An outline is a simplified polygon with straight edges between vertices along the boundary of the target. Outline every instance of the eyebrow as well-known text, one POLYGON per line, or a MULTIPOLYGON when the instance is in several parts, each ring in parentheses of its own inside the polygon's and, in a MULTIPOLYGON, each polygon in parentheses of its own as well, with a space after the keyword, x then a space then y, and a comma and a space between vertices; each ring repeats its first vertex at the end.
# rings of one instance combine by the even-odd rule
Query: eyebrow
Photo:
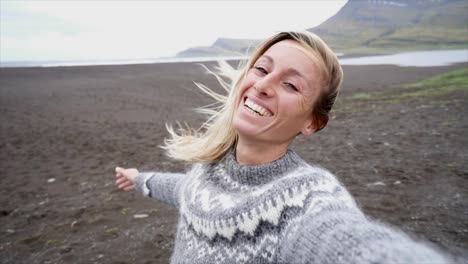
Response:
MULTIPOLYGON (((290 74, 298 76, 305 80, 305 81, 310 82, 312 81, 307 78, 301 73, 297 70, 293 68, 288 68, 287 71, 290 74)), ((273 58, 267 55, 263 55, 258 59, 264 58, 270 62, 270 63, 274 64, 274 62, 273 58)))

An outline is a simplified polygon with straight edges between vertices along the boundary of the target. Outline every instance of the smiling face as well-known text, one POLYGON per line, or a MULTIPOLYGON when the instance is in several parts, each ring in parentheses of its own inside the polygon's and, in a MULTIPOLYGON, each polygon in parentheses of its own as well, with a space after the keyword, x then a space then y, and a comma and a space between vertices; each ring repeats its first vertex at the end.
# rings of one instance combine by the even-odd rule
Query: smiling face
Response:
POLYGON ((234 117, 233 122, 234 127, 237 131, 240 140, 246 140, 271 144, 289 145, 297 134, 311 135, 315 130, 312 112, 312 106, 320 93, 321 75, 310 52, 294 40, 283 40, 273 45, 255 62, 253 67, 249 69, 240 85, 240 97, 234 117))

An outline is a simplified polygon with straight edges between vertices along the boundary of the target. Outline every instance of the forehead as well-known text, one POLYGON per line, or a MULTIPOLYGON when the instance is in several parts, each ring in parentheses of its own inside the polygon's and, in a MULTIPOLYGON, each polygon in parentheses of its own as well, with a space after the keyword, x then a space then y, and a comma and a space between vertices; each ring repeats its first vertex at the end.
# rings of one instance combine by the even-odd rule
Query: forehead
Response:
POLYGON ((288 40, 283 40, 272 45, 264 54, 271 53, 287 53, 287 55, 298 57, 302 57, 303 60, 311 62, 313 64, 315 64, 316 58, 314 55, 312 50, 308 49, 306 49, 303 45, 298 42, 293 40, 287 39, 288 40))
POLYGON ((318 69, 316 61, 317 59, 314 53, 296 41, 292 40, 283 40, 271 46, 258 60, 267 60, 274 64, 274 66, 285 70, 291 70, 294 72, 298 72, 301 77, 313 87, 317 85, 321 77, 320 71, 318 69))

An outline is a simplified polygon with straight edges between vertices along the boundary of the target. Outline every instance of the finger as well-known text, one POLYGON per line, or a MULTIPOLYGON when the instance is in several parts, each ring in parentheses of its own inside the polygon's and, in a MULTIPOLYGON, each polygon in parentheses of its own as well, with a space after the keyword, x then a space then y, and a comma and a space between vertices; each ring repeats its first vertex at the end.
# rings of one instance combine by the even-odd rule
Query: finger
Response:
POLYGON ((127 187, 129 186, 121 185, 116 186, 119 187, 117 188, 123 190, 127 187))
POLYGON ((118 185, 122 183, 127 180, 125 177, 121 177, 119 178, 115 181, 116 185, 118 185))
POLYGON ((132 184, 131 186, 128 186, 123 189, 125 191, 129 191, 134 189, 135 187, 136 186, 132 184))
POLYGON ((130 182, 131 184, 130 180, 129 182, 126 178, 120 178, 117 182, 116 180, 116 184, 119 186, 127 184, 130 182))
POLYGON ((116 169, 115 167, 116 177, 120 177, 124 175, 123 174, 124 169, 120 167, 116 167, 116 169))
POLYGON ((132 182, 128 181, 127 181, 125 182, 124 182, 118 185, 118 188, 123 189, 129 186, 134 185, 132 182))

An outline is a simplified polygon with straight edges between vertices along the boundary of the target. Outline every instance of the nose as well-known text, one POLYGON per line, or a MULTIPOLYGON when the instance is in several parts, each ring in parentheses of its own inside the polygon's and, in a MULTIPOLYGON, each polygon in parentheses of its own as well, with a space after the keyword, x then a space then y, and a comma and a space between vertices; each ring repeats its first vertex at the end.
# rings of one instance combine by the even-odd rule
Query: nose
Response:
POLYGON ((269 97, 273 96, 275 92, 274 89, 274 80, 271 79, 273 78, 264 77, 264 78, 260 80, 255 83, 254 87, 257 93, 262 96, 269 97))

